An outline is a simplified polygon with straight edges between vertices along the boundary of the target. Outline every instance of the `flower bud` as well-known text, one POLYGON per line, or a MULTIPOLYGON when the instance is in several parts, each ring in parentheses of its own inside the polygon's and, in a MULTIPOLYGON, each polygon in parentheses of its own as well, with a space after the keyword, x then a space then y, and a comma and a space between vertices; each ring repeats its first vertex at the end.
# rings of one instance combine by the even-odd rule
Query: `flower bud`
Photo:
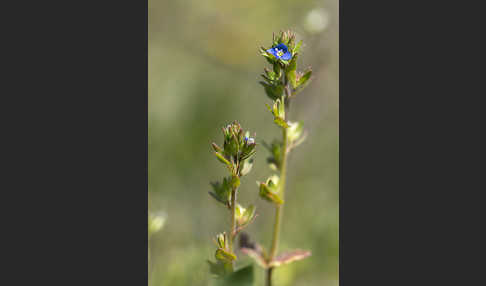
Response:
POLYGON ((226 249, 226 233, 224 232, 219 234, 216 237, 216 242, 218 247, 224 249, 226 249))

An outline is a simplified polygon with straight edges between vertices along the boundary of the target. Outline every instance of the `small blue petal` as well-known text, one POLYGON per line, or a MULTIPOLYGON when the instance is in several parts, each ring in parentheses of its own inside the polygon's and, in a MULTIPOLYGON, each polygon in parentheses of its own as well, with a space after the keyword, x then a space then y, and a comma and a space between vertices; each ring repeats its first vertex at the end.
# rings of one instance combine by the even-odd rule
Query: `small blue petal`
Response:
POLYGON ((287 46, 285 44, 281 43, 279 44, 274 48, 280 49, 278 50, 283 50, 283 51, 285 54, 288 50, 287 46))
POLYGON ((292 57, 291 53, 287 51, 287 52, 282 55, 281 59, 286 60, 290 60, 292 57))
POLYGON ((268 49, 266 52, 271 54, 276 57, 277 57, 277 54, 274 48, 270 48, 272 49, 268 49))

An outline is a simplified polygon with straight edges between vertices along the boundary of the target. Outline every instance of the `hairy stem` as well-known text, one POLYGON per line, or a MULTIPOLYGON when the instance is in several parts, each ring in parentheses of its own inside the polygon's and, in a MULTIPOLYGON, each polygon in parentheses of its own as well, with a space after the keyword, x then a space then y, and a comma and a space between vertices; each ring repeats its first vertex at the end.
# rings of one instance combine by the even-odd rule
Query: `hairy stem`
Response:
MULTIPOLYGON (((279 240, 280 232, 281 222, 283 215, 283 204, 281 204, 276 206, 276 209, 274 226, 272 243, 270 253, 268 258, 268 262, 271 262, 275 257, 277 252, 279 240)), ((286 176, 287 154, 287 129, 283 127, 283 131, 282 133, 283 137, 282 150, 282 161, 280 169, 280 177, 279 181, 280 195, 283 201, 284 199, 286 176)), ((273 268, 271 267, 267 269, 267 286, 272 286, 272 278, 273 268)), ((288 100, 291 94, 290 91, 290 86, 286 78, 286 85, 285 92, 288 100)))
MULTIPOLYGON (((229 249, 230 253, 234 253, 233 251, 233 247, 234 241, 236 234, 236 225, 237 227, 236 218, 236 192, 237 188, 233 188, 232 190, 231 197, 231 228, 229 236, 230 237, 229 244, 229 249)), ((233 260, 232 266, 234 267, 234 262, 233 260)))

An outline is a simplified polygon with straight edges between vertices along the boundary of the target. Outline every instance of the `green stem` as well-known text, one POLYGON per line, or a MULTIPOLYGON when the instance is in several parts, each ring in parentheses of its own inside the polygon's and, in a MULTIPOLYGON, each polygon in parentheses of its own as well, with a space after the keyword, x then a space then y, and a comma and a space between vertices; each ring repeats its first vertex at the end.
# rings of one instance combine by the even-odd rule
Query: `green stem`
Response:
POLYGON ((267 286, 271 286, 272 284, 272 274, 273 268, 268 268, 267 271, 266 284, 267 286))
MULTIPOLYGON (((281 222, 283 215, 283 204, 279 204, 281 205, 276 205, 276 209, 274 226, 272 243, 270 253, 268 258, 268 262, 271 262, 275 257, 277 252, 280 234, 281 222)), ((283 127, 282 160, 280 171, 279 185, 280 191, 280 195, 283 201, 284 200, 286 177, 287 153, 287 129, 283 127)), ((273 268, 271 267, 267 269, 267 286, 272 286, 272 278, 273 268)), ((286 78, 286 86, 285 90, 287 98, 287 100, 290 96, 290 87, 286 78)), ((283 96, 282 98, 282 104, 285 104, 283 96)))
MULTIPOLYGON (((281 205, 276 205, 276 209, 275 218, 273 238, 270 252, 269 261, 271 261, 275 256, 277 251, 279 239, 281 221, 282 219, 283 208, 283 204, 279 204, 281 205)), ((286 139, 287 135, 287 131, 284 127, 283 132, 283 144, 282 149, 284 150, 282 154, 282 164, 280 170, 279 186, 280 190, 280 197, 284 200, 285 187, 286 177, 286 155, 287 141, 286 139)))
POLYGON ((233 253, 233 247, 236 230, 236 192, 237 188, 233 188, 232 190, 231 197, 231 228, 229 236, 230 237, 229 244, 229 249, 230 253, 233 253))
MULTIPOLYGON (((272 243, 270 253, 268 258, 268 262, 270 262, 275 258, 277 251, 279 242, 281 223, 283 215, 283 204, 281 204, 276 206, 276 209, 274 226, 272 243)), ((279 182, 280 190, 280 195, 283 201, 284 199, 285 188, 286 176, 286 164, 287 158, 286 160, 287 151, 286 153, 287 145, 287 131, 284 127, 283 132, 283 146, 282 162, 279 182)), ((267 286, 272 286, 272 273, 273 268, 269 268, 267 271, 267 286)))

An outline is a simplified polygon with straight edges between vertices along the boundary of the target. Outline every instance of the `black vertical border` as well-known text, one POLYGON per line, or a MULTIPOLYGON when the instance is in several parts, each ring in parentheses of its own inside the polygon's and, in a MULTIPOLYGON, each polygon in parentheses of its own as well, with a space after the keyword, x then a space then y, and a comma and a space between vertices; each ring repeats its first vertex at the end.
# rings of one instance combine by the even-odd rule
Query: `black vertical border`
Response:
MULTIPOLYGON (((9 28, 13 37, 4 41, 14 48, 7 55, 13 62, 11 66, 4 64, 10 75, 19 75, 18 83, 10 78, 4 82, 13 86, 8 95, 16 103, 1 105, 14 112, 7 117, 13 133, 3 133, 4 141, 13 142, 7 150, 12 158, 2 160, 17 174, 5 173, 3 182, 11 181, 6 193, 17 198, 2 198, 2 205, 14 207, 3 216, 12 224, 12 229, 4 228, 3 232, 13 238, 8 248, 13 251, 10 258, 6 252, 4 256, 19 272, 10 279, 24 285, 27 278, 32 282, 56 285, 148 285, 147 263, 148 131, 148 1, 84 1, 80 3, 60 3, 44 2, 18 7, 19 15, 12 9, 7 13, 14 15, 9 28)), ((14 273, 11 266, 6 275, 14 273)))
POLYGON ((464 285, 481 284, 485 279, 480 269, 484 255, 484 214, 484 199, 477 197, 484 193, 484 176, 480 175, 484 168, 484 103, 484 80, 480 80, 484 65, 484 45, 480 36, 484 31, 480 9, 469 2, 460 4, 430 1, 358 1, 340 0, 340 7, 340 261, 340 285, 464 285))

